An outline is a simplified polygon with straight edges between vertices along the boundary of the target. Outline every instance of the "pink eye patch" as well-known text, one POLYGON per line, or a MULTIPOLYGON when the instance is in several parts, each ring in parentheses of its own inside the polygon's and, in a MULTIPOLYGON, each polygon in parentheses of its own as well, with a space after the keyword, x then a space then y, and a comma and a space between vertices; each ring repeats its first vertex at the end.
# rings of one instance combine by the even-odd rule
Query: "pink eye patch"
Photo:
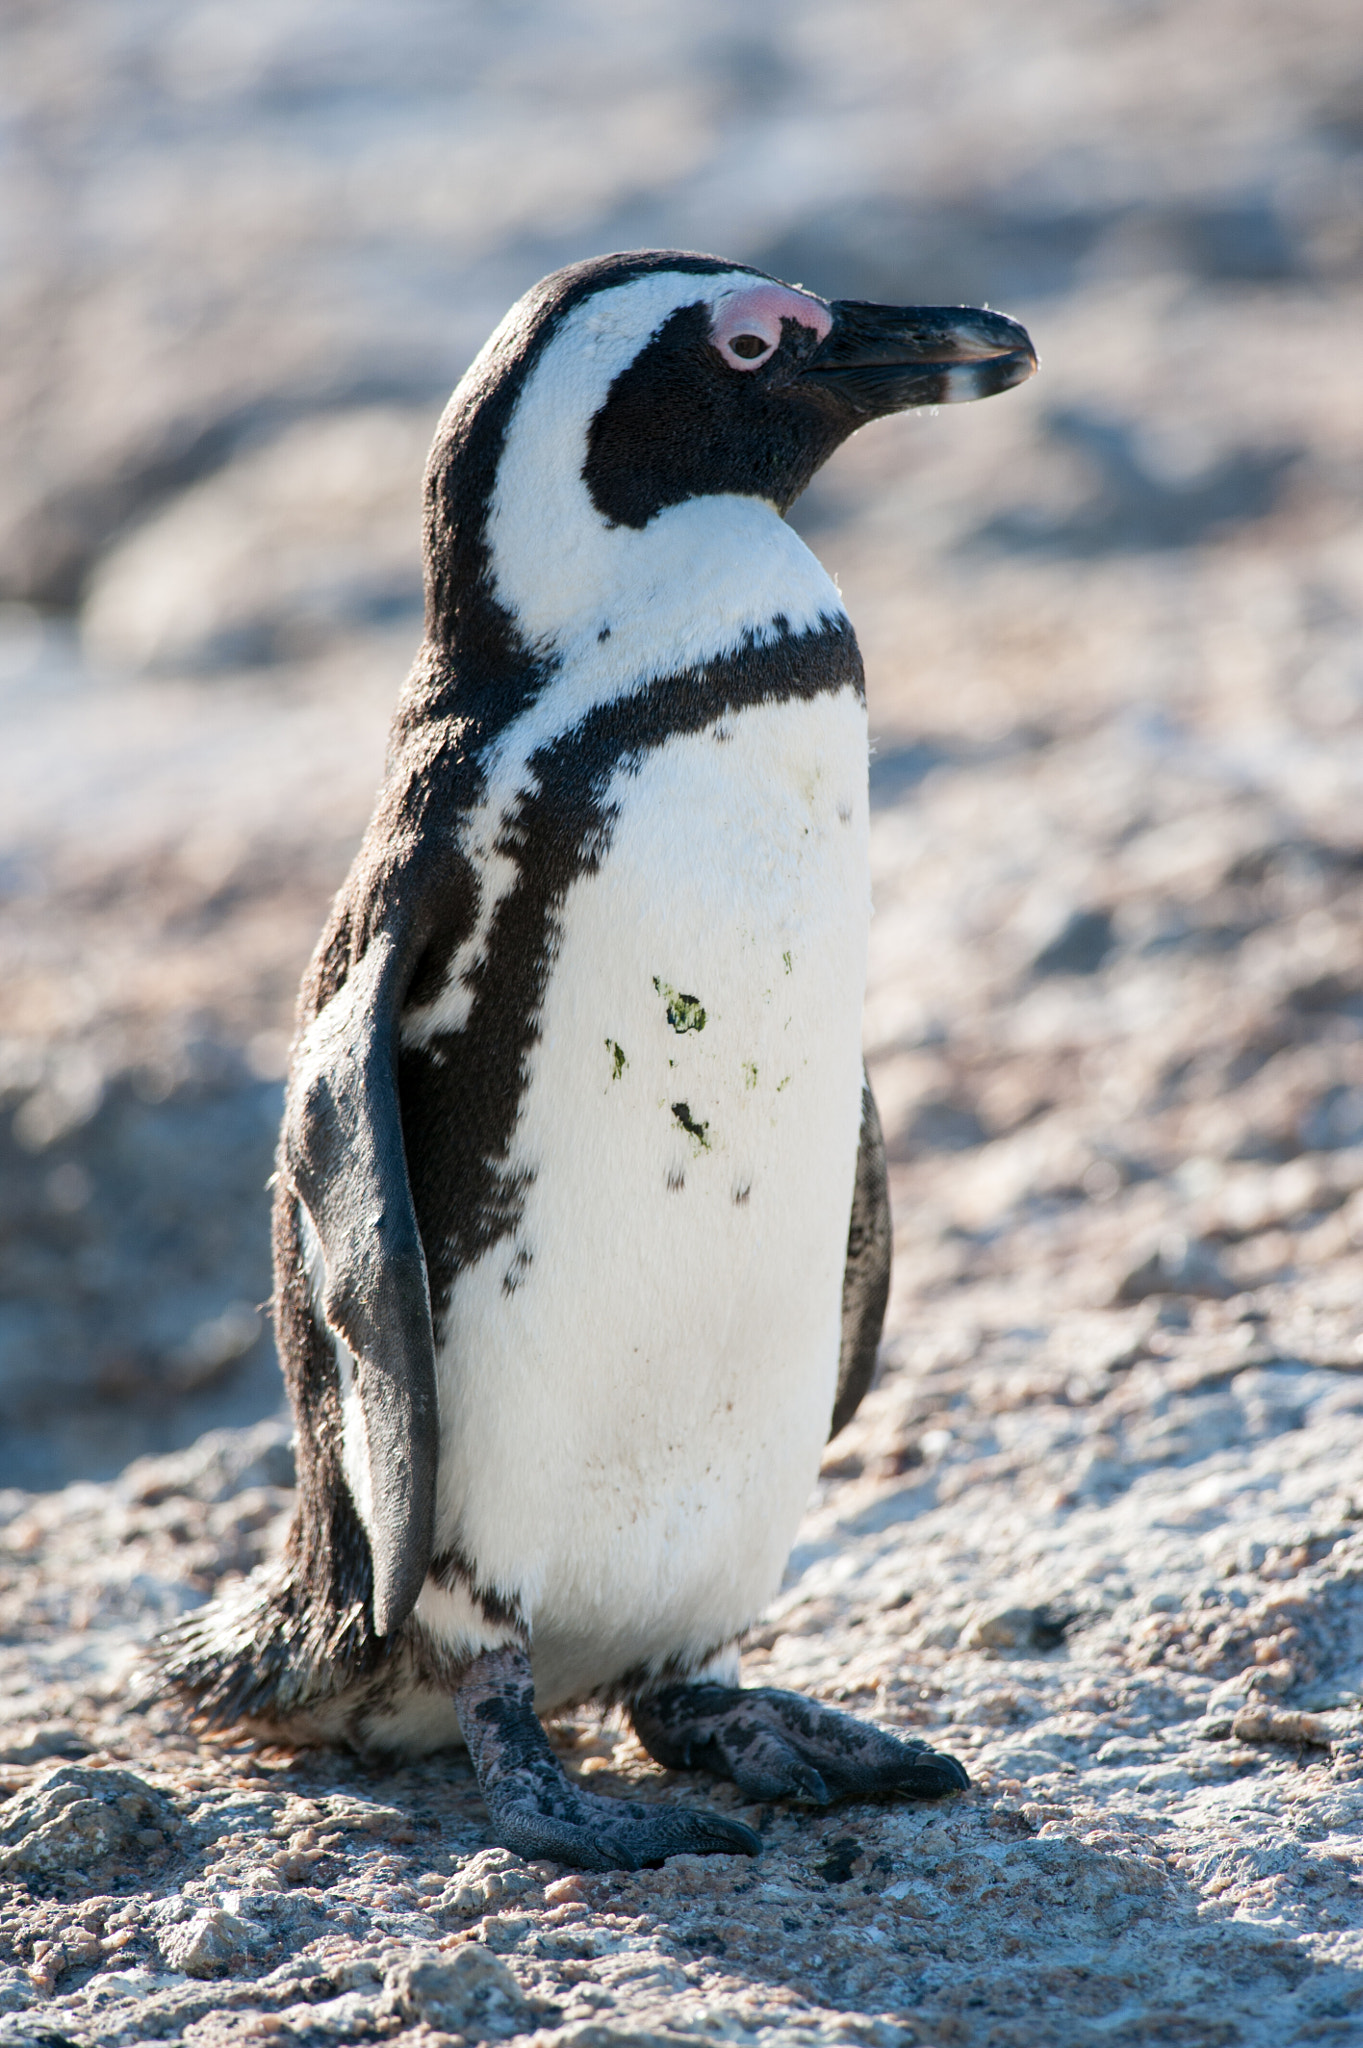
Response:
POLYGON ((774 283, 763 282, 728 293, 714 308, 711 339, 730 367, 740 370, 760 369, 781 343, 783 320, 792 320, 814 331, 821 341, 829 332, 833 321, 828 307, 819 299, 774 283))

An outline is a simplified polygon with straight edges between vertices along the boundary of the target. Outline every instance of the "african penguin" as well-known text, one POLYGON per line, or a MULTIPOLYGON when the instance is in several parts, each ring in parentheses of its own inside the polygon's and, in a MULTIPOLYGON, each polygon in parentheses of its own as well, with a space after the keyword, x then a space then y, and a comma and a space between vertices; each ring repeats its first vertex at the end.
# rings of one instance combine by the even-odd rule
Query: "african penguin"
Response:
POLYGON ((283 1561, 162 1639, 161 1672, 204 1722, 402 1752, 464 1739, 502 1844, 585 1868, 637 1867, 679 1851, 756 1851, 757 1837, 730 1818, 590 1796, 563 1773, 537 1717, 588 1699, 623 1701, 654 1758, 729 1776, 753 1800, 894 1790, 933 1795, 968 1782, 957 1762, 788 1693, 740 1688, 738 1642, 777 1588, 827 1437, 850 1417, 870 1380, 888 1289, 890 1232, 883 1145, 859 1050, 869 911, 866 712, 860 656, 836 587, 782 516, 838 444, 879 415, 1008 389, 1036 368, 1026 332, 993 312, 831 303, 743 266, 674 251, 608 256, 552 274, 514 307, 452 395, 425 478, 426 636, 397 709, 378 807, 304 981, 275 1183, 276 1330, 297 1427, 298 1505, 283 1561))

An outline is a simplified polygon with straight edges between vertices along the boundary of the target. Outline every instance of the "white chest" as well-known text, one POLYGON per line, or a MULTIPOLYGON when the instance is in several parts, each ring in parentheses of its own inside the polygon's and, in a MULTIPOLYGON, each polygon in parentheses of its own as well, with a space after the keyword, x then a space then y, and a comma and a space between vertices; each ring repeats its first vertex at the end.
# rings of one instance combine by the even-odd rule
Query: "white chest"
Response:
MULTIPOLYGON (((440 1365, 441 1441, 438 1543, 459 1545, 483 1582, 519 1599, 531 1619, 541 1709, 645 1665, 698 1656, 741 1629, 775 1589, 819 1460, 836 1381, 840 1294, 859 1121, 861 1013, 868 915, 865 708, 851 687, 835 694, 747 709, 700 733, 671 739, 613 777, 609 845, 598 868, 572 885, 556 922, 547 986, 508 1165, 526 1189, 519 1227, 456 1281, 440 1365)), ((423 1620, 440 1627, 440 1601, 423 1597, 423 1620)))

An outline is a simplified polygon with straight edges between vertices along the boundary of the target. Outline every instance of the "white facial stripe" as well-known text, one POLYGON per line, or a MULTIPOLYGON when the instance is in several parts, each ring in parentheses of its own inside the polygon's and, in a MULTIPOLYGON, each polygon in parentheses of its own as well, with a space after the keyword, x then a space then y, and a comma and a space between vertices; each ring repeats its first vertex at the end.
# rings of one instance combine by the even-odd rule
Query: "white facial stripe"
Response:
POLYGON ((734 650, 747 634, 765 635, 778 611, 795 632, 814 626, 821 616, 841 616, 841 605, 827 577, 771 506, 751 497, 715 497, 667 507, 641 531, 608 525, 593 503, 582 476, 591 421, 615 380, 677 309, 697 302, 713 307, 754 282, 746 272, 690 276, 668 271, 593 296, 569 316, 530 376, 513 412, 487 524, 497 594, 537 653, 556 656, 574 675, 574 688, 583 709, 620 689, 734 650))

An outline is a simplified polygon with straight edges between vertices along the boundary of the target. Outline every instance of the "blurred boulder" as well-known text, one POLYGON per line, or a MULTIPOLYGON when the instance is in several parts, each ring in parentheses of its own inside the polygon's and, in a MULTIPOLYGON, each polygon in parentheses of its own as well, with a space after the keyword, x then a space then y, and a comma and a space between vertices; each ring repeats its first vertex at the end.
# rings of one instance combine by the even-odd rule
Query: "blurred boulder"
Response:
POLYGON ((1042 423, 1053 454, 1064 457, 1080 486, 1079 502, 1063 510, 1039 502, 990 517, 979 529, 979 540, 1022 553, 1033 551, 1089 559, 1104 555, 1183 549, 1199 545, 1236 527, 1267 518, 1278 509, 1306 452, 1300 446, 1231 445, 1190 475, 1163 473, 1155 451, 1133 422, 1078 406, 1053 409, 1042 423))
POLYGON ((254 1488, 289 1489, 295 1484, 292 1421, 276 1417, 243 1429, 208 1430, 185 1450, 167 1456, 138 1459, 121 1475, 120 1486, 127 1499, 149 1506, 182 1494, 213 1506, 254 1488))
POLYGON ((1155 1249, 1125 1275, 1116 1293, 1117 1303, 1135 1303, 1163 1293, 1211 1299, 1227 1299, 1239 1290, 1239 1283, 1226 1274, 1214 1246, 1176 1231, 1166 1234, 1155 1249))
POLYGON ((990 1134, 977 1113, 970 1105, 946 1095, 933 1095, 919 1103, 904 1128, 895 1150, 896 1154, 951 1153, 969 1150, 987 1142, 990 1134))
POLYGON ((263 445, 248 447, 222 469, 174 498, 112 548, 93 573, 81 627, 86 651, 100 665, 144 673, 209 673, 307 656, 350 628, 418 616, 421 608, 421 480, 435 419, 433 408, 369 407, 299 422, 263 445))
POLYGON ((1058 933, 1039 953, 1033 963, 1032 972, 1038 977, 1060 974, 1086 975, 1095 973, 1105 963, 1115 944, 1113 918, 1109 909, 1075 910, 1058 933))
POLYGON ((1363 1086, 1339 1084, 1329 1088, 1313 1102, 1300 1120, 1298 1134, 1304 1148, 1309 1151, 1330 1151, 1343 1150, 1363 1143, 1363 1086))
POLYGON ((75 1760, 89 1754, 90 1745, 69 1721, 50 1721, 45 1723, 22 1726, 18 1729, 5 1728, 5 1740, 0 1741, 0 1764, 13 1766, 45 1762, 54 1759, 75 1760))
POLYGON ((278 1405, 280 1383, 261 1305, 270 1289, 268 1182, 281 1103, 281 1087, 238 1071, 175 1087, 164 1100, 147 1100, 148 1077, 117 1077, 101 1087, 82 1117, 64 1121, 31 1113, 37 1090, 15 1102, 0 1088, 0 1485, 57 1485, 71 1469, 107 1478, 140 1453, 172 1450, 209 1428, 251 1420, 278 1405))
MULTIPOLYGON (((966 1627, 960 1639, 966 1649, 1021 1650, 1036 1646, 1038 1618, 1043 1610, 1026 1606, 1007 1606, 984 1609, 966 1627)), ((1047 1639, 1045 1647, 1054 1647, 1054 1639, 1047 1639)))

